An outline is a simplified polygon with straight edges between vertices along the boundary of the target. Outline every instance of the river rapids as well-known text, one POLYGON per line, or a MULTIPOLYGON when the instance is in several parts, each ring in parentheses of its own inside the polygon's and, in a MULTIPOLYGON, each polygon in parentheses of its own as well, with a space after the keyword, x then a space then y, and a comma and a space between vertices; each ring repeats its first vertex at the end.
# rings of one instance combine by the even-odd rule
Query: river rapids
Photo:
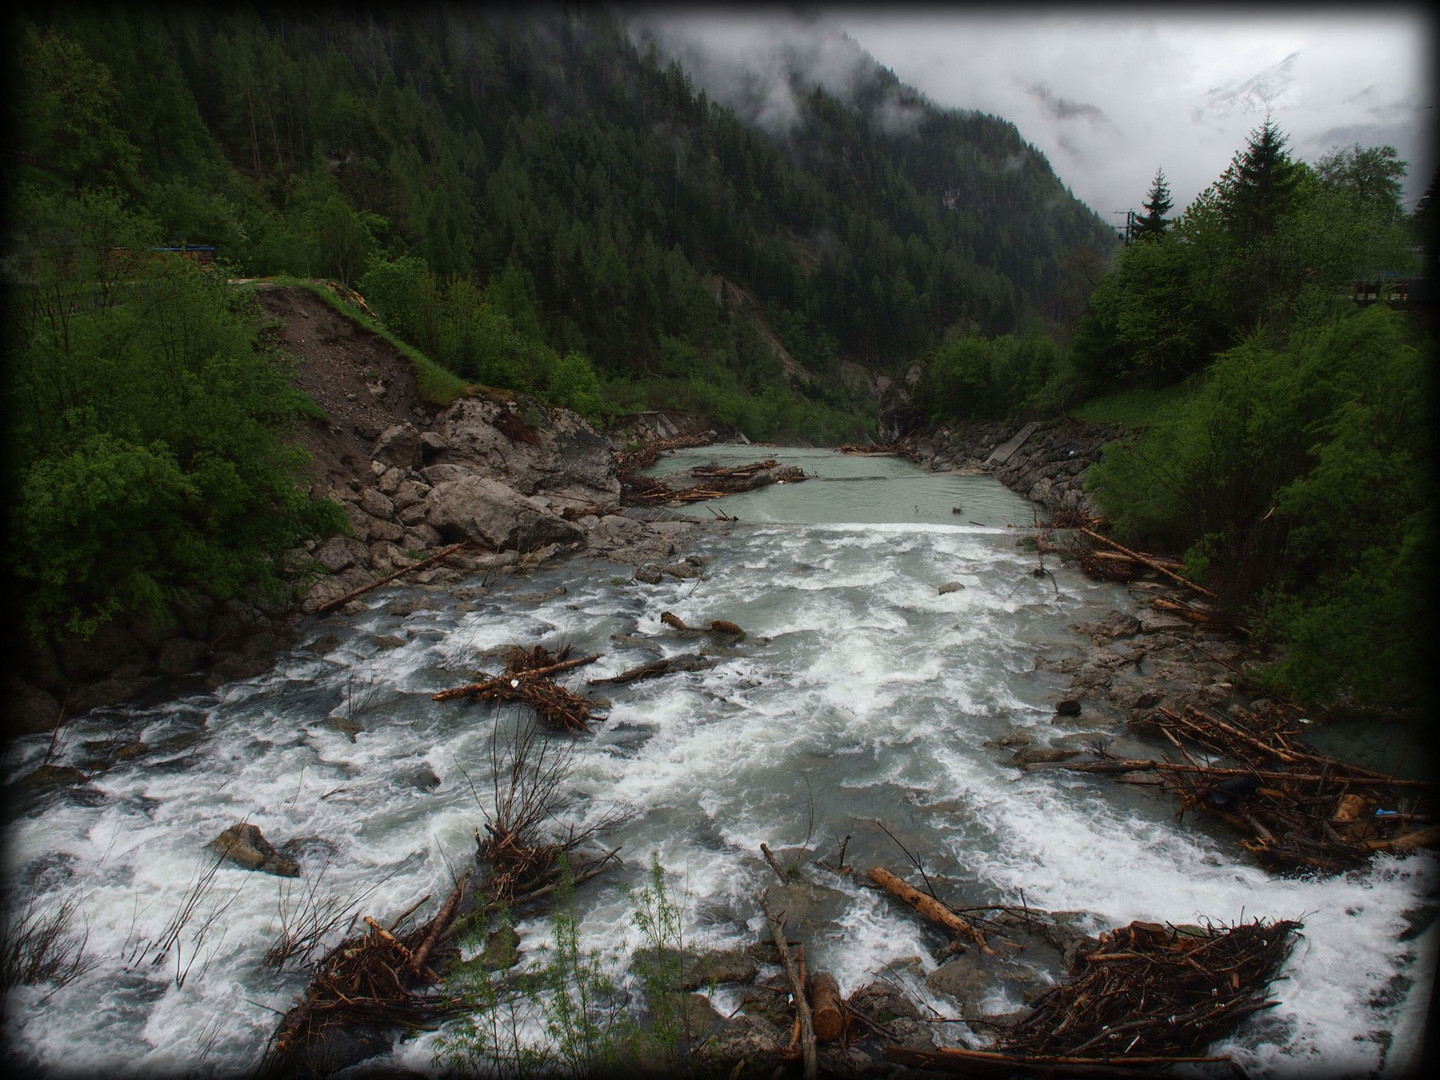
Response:
MULTIPOLYGON (((519 708, 430 698, 504 663, 487 650, 538 643, 603 658, 559 677, 567 687, 700 647, 659 622, 666 610, 695 626, 724 618, 747 631, 711 668, 596 690, 610 702, 593 735, 576 738, 566 822, 616 821, 600 837, 626 864, 580 887, 573 899, 584 946, 618 958, 642 944, 619 884, 641 885, 658 857, 691 941, 719 947, 758 940, 765 925, 754 898, 773 878, 758 849, 807 849, 832 860, 848 835, 847 863, 908 868, 903 843, 956 906, 1006 903, 1073 912, 1091 934, 1135 920, 1232 923, 1244 918, 1302 919, 1306 927, 1271 994, 1280 1000, 1211 1052, 1228 1053, 1254 1077, 1406 1075, 1417 1049, 1434 964, 1436 857, 1379 858, 1366 870, 1334 878, 1278 877, 1251 863, 1234 838, 1176 813, 1172 800, 1098 776, 1016 770, 996 739, 1050 729, 1067 679, 1035 663, 1088 645, 1072 626, 1138 607, 1130 592, 1047 560, 1048 576, 1032 575, 1037 556, 1019 541, 1038 510, 988 477, 926 473, 902 461, 804 450, 715 447, 675 455, 660 471, 774 455, 816 477, 715 502, 737 522, 704 534, 687 551, 708 558, 702 578, 641 585, 613 563, 570 559, 522 576, 441 589, 398 584, 369 594, 364 614, 316 618, 268 674, 158 701, 99 710, 66 723, 51 761, 90 772, 88 783, 23 794, 16 782, 45 760, 49 736, 27 736, 7 748, 4 871, 13 921, 26 902, 45 912, 70 902, 91 966, 70 982, 9 987, 3 1022, 10 1061, 41 1073, 236 1075, 255 1068, 279 1016, 306 987, 304 968, 273 970, 262 958, 305 894, 387 922, 428 893, 436 905, 471 858, 489 789, 490 741, 522 721, 519 708), (302 877, 283 879, 216 862, 206 843, 243 820, 300 858, 302 877)), ((883 974, 947 1017, 955 1005, 928 993, 923 976, 938 965, 931 933, 916 915, 880 892, 837 878, 841 902, 806 948, 813 968, 833 972, 845 994, 883 974)), ((401 1041, 393 1064, 431 1072, 436 1033, 401 1041)), ((547 940, 545 920, 521 923, 522 944, 547 940)), ((996 990, 988 1012, 1023 1007, 996 990)), ((969 1037, 959 1022, 942 1026, 944 1039, 969 1037)))

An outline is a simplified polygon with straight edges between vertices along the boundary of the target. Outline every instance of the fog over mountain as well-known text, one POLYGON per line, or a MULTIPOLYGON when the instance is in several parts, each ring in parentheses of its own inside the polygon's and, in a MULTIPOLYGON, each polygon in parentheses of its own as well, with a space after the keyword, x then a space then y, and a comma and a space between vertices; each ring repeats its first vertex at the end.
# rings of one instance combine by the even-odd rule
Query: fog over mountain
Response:
MULTIPOLYGON (((819 85, 843 100, 876 61, 938 105, 989 112, 1015 123, 1023 138, 1042 151, 1074 194, 1107 218, 1140 205, 1158 166, 1164 168, 1178 209, 1216 179, 1268 111, 1290 137, 1291 153, 1309 162, 1348 144, 1393 145, 1411 165, 1405 193, 1409 207, 1423 193, 1437 164, 1432 136, 1431 16, 1420 8, 1382 7, 1350 15, 1335 9, 1205 13, 1194 8, 1176 15, 1135 10, 1071 14, 1059 9, 1039 9, 1010 16, 981 16, 972 9, 904 9, 869 12, 848 8, 791 10, 641 8, 626 15, 632 38, 680 61, 708 93, 773 134, 782 134, 795 119, 794 88, 819 85)), ((903 127, 907 110, 896 97, 884 120, 903 127)))

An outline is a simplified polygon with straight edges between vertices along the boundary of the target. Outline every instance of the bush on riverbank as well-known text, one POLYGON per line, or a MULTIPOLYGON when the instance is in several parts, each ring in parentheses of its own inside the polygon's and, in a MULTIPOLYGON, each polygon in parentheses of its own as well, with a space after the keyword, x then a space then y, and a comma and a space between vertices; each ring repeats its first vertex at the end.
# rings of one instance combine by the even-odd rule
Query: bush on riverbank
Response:
POLYGON ((290 384, 292 362, 261 344, 254 294, 228 285, 223 274, 174 255, 152 252, 155 225, 110 194, 90 192, 77 197, 21 192, 23 233, 4 275, 13 337, 7 343, 6 487, 11 497, 9 570, 19 579, 19 608, 28 631, 41 639, 63 630, 86 635, 122 611, 164 621, 171 604, 188 589, 227 599, 254 590, 279 592, 278 557, 289 548, 345 527, 339 505, 312 500, 297 484, 305 457, 281 438, 302 415, 318 415, 318 408, 290 384))
POLYGON ((1272 677, 1278 685, 1309 700, 1330 701, 1344 695, 1369 704, 1412 702, 1427 684, 1434 555, 1433 449, 1422 350, 1408 339, 1403 316, 1379 305, 1353 313, 1276 348, 1255 336, 1219 357, 1190 399, 1177 403, 1143 440, 1113 447, 1092 473, 1090 483, 1122 535, 1185 554, 1190 573, 1222 588, 1233 600, 1252 604, 1267 635, 1288 648, 1272 677))

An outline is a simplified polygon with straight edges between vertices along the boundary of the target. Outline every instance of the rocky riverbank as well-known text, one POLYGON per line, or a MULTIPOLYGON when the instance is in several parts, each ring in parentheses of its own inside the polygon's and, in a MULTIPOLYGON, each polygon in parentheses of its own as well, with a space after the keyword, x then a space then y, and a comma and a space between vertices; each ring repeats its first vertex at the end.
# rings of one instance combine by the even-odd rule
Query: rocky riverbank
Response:
POLYGON ((923 467, 938 471, 988 472, 1007 487, 1055 512, 1073 510, 1093 519, 1103 516, 1098 502, 1084 489, 1090 467, 1100 460, 1105 445, 1129 434, 1125 429, 1110 425, 1091 424, 1068 417, 1040 422, 1020 446, 1002 462, 990 460, 994 452, 1023 431, 1025 424, 989 422, 959 427, 937 426, 903 437, 895 443, 896 450, 923 467))
MULTIPOLYGON (((300 360, 297 383, 326 413, 305 423, 294 439, 310 455, 309 492, 339 501, 348 516, 350 532, 288 553, 286 564, 294 596, 275 602, 184 597, 175 605, 176 621, 164 625, 133 618, 103 625, 90 640, 66 639, 55 646, 25 641, 6 678, 13 731, 38 731, 53 728, 58 719, 146 695, 220 684, 266 671, 279 650, 295 645, 299 623, 322 605, 466 539, 473 543, 406 578, 410 583, 443 585, 473 574, 521 572, 559 554, 585 552, 634 569, 663 573, 695 532, 722 527, 653 508, 622 508, 612 442, 576 414, 503 392, 464 398, 441 410, 425 402, 412 363, 385 340, 360 326, 302 287, 261 287, 259 294, 275 343, 300 360)), ((639 429, 687 423, 685 419, 645 413, 639 429)), ((363 598, 347 605, 352 613, 365 609, 363 598)))

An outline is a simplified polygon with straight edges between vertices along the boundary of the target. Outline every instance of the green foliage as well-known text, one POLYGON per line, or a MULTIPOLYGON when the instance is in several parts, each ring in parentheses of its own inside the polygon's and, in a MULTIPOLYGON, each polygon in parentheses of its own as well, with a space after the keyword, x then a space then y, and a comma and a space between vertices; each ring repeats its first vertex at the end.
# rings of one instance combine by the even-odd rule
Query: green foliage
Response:
POLYGON ((1103 256, 1113 244, 1107 227, 1073 198, 1013 126, 988 116, 937 110, 877 66, 862 74, 852 104, 798 85, 799 124, 784 146, 698 92, 682 70, 638 51, 609 11, 547 11, 501 21, 458 7, 419 21, 406 12, 365 16, 266 10, 142 12, 64 8, 34 14, 22 25, 17 129, 24 177, 64 191, 109 184, 139 199, 170 241, 215 244, 222 259, 246 275, 372 277, 386 263, 401 280, 362 284, 392 332, 462 378, 541 394, 574 392, 575 364, 552 370, 573 352, 607 380, 718 378, 727 406, 739 396, 761 425, 779 430, 829 413, 786 403, 793 396, 837 413, 856 410, 839 372, 841 358, 898 366, 938 342, 953 324, 1003 334, 1034 322, 1073 323, 1085 283, 1078 251, 1103 256), (804 373, 784 376, 761 312, 804 373), (784 377, 790 388, 766 403, 764 388, 784 377))
POLYGON ((304 456, 279 441, 294 419, 316 407, 290 386, 291 364, 261 347, 254 296, 179 257, 149 254, 142 245, 155 231, 153 223, 125 209, 115 196, 91 192, 77 198, 21 193, 26 232, 9 268, 8 292, 14 337, 6 369, 9 486, 16 493, 9 524, 13 568, 23 585, 22 612, 33 633, 61 627, 85 633, 122 610, 163 617, 169 601, 181 590, 196 589, 227 598, 257 587, 274 593, 281 587, 274 560, 304 539, 337 530, 344 518, 338 507, 313 503, 296 486, 304 456))
POLYGON ((648 1006, 649 1022, 639 1040, 640 1044, 657 1053, 668 1075, 678 1075, 682 1072, 693 1033, 688 1030, 688 1021, 683 992, 686 956, 681 907, 670 897, 657 851, 652 856, 649 884, 629 894, 633 903, 632 920, 646 941, 646 948, 637 955, 635 967, 648 1006))
POLYGON ((916 403, 935 421, 955 422, 1013 417, 1040 403, 1059 403, 1071 396, 1074 379, 1062 350, 1046 337, 1032 334, 1024 336, 1006 335, 990 338, 974 335, 950 340, 933 352, 916 396, 916 403))
POLYGON ((1324 158, 1315 169, 1289 159, 1283 134, 1267 119, 1217 182, 1200 195, 1168 229, 1127 246, 1090 298, 1090 310, 1073 340, 1072 355, 1088 394, 1123 387, 1165 386, 1201 371, 1213 356, 1258 330, 1279 346, 1294 332, 1321 327, 1347 307, 1354 281, 1383 273, 1402 273, 1416 262, 1398 202, 1398 177, 1405 170, 1392 147, 1349 149, 1324 158))
MULTIPOLYGON (((491 951, 482 931, 464 944, 477 958, 457 965, 449 980, 449 989, 464 996, 470 1009, 443 1031, 433 1061, 449 1075, 519 1077, 608 1075, 623 1065, 659 1064, 666 1075, 679 1075, 686 1069, 692 1033, 687 1030, 683 993, 684 942, 681 909, 670 896, 658 855, 652 855, 649 884, 627 893, 632 902, 632 921, 647 942, 633 969, 645 1000, 643 1018, 635 1000, 621 990, 613 965, 596 952, 582 949, 568 868, 551 917, 552 942, 537 949, 537 962, 521 974, 498 970, 484 959, 491 951)), ((502 911, 495 936, 509 933, 509 914, 502 911)))
POLYGON ((1192 396, 1174 406, 1142 440, 1109 449, 1090 482, 1122 534, 1173 550, 1186 549, 1189 567, 1240 599, 1261 596, 1264 627, 1288 651, 1275 674, 1283 684, 1313 700, 1399 701, 1413 695, 1423 669, 1418 652, 1428 640, 1434 513, 1430 412, 1418 349, 1406 341, 1403 317, 1378 305, 1294 337, 1284 349, 1272 348, 1257 334, 1218 358, 1192 396))
POLYGON ((550 403, 568 408, 593 421, 599 420, 604 410, 604 404, 597 375, 588 361, 577 353, 571 352, 558 359, 550 370, 545 391, 543 396, 550 403))

